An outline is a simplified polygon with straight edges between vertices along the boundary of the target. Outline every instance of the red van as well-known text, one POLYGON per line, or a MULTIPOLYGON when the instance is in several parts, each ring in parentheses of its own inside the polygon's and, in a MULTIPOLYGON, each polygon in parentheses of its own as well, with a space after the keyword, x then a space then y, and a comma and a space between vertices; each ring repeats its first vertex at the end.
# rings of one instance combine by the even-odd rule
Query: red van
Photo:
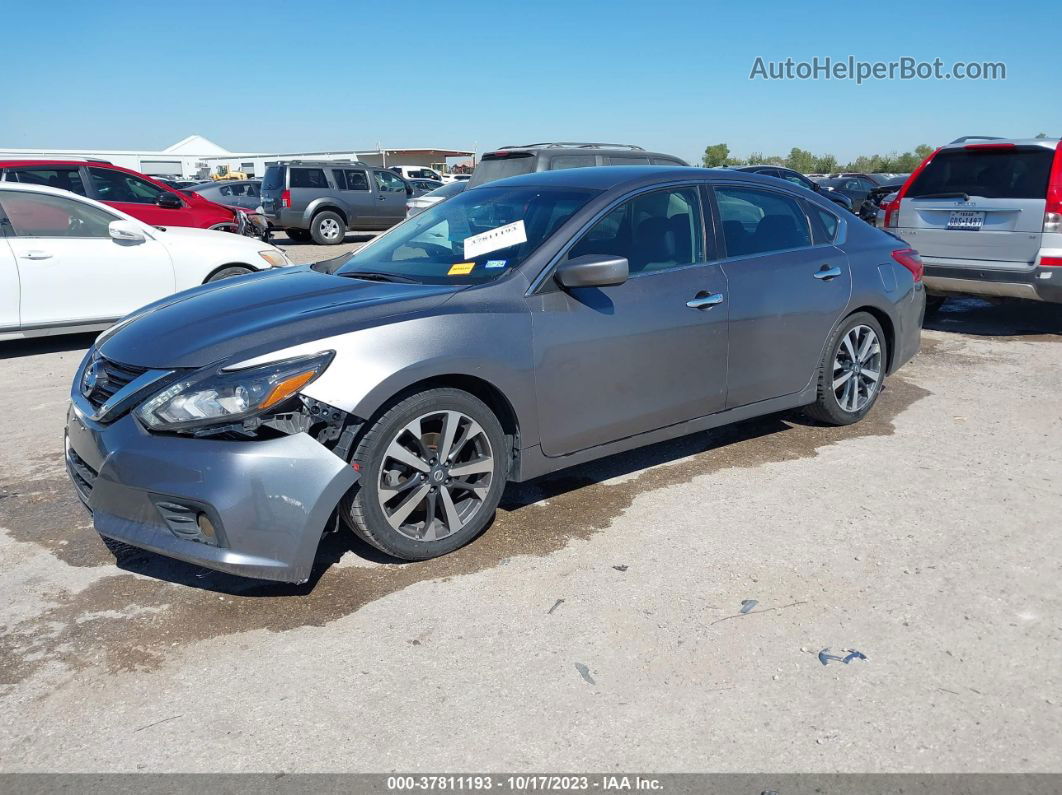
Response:
POLYGON ((99 161, 22 160, 0 160, 0 181, 45 185, 71 191, 107 204, 153 226, 179 226, 234 231, 236 224, 235 210, 212 202, 194 193, 179 192, 147 176, 131 170, 99 161))

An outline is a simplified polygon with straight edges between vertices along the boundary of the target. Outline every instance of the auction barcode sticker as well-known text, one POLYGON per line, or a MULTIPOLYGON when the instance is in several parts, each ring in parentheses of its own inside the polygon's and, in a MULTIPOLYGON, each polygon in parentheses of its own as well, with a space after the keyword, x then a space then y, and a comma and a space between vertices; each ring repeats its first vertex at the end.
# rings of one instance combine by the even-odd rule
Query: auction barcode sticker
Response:
POLYGON ((521 244, 527 241, 526 233, 523 219, 464 239, 464 257, 471 259, 484 254, 521 244))

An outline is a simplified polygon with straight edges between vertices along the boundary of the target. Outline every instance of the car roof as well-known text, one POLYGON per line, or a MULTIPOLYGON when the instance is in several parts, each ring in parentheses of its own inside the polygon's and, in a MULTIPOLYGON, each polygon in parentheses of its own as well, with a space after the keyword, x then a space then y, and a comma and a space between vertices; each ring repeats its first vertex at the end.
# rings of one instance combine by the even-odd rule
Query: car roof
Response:
POLYGON ((940 149, 945 150, 961 149, 969 147, 974 148, 990 148, 1001 144, 1019 146, 1041 146, 1045 148, 1056 149, 1062 141, 1059 137, 1045 138, 1016 138, 1012 139, 971 137, 967 140, 958 140, 945 145, 940 149))
POLYGON ((660 182, 679 180, 719 181, 739 177, 742 181, 757 182, 767 186, 778 187, 778 178, 730 169, 708 169, 699 167, 636 165, 632 166, 600 166, 543 171, 509 177, 485 183, 469 190, 500 186, 559 187, 605 190, 621 187, 633 188, 660 182))

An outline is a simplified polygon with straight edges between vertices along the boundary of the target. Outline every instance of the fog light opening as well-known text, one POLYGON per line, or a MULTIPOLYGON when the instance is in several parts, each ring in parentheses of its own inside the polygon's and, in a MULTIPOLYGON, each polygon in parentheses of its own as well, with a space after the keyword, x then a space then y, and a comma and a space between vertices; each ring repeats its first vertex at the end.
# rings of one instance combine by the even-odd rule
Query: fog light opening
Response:
POLYGON ((206 513, 200 512, 197 517, 197 524, 204 541, 208 543, 216 545, 217 541, 216 531, 211 521, 206 513))

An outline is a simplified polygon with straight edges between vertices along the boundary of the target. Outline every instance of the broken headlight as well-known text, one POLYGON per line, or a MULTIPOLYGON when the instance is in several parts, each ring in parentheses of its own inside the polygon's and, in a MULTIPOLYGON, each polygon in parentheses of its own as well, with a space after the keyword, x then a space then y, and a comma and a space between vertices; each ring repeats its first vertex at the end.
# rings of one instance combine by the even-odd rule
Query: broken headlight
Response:
POLYGON ((290 359, 238 370, 215 370, 201 371, 155 394, 136 410, 136 415, 150 430, 181 430, 222 423, 233 423, 262 414, 280 405, 318 377, 331 362, 334 352, 328 351, 310 356, 290 359))

